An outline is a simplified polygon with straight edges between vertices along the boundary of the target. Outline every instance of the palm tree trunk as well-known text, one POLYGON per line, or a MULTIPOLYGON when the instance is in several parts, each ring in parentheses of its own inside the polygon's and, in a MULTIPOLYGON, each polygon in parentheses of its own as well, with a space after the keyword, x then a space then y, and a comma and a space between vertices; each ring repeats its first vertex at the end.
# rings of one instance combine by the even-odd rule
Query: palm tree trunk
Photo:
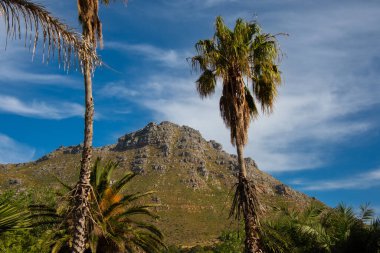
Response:
POLYGON ((247 173, 245 165, 244 156, 244 148, 242 144, 238 144, 240 145, 237 145, 237 154, 238 158, 239 172, 239 181, 240 179, 241 178, 247 178, 247 173))
POLYGON ((87 236, 86 235, 86 220, 88 217, 88 198, 91 188, 90 181, 92 149, 93 131, 93 122, 94 108, 92 92, 92 79, 91 75, 92 69, 91 63, 87 62, 84 65, 85 100, 86 107, 85 116, 84 142, 82 154, 80 174, 80 178, 75 189, 74 195, 75 199, 75 204, 74 217, 75 221, 74 226, 74 237, 72 251, 74 253, 84 253, 87 236))
POLYGON ((263 253, 260 246, 259 229, 259 223, 257 217, 256 209, 258 205, 252 204, 257 202, 257 197, 254 186, 250 184, 247 178, 247 173, 245 165, 244 157, 243 152, 244 148, 241 144, 237 146, 237 150, 239 169, 239 185, 242 186, 238 188, 243 190, 241 200, 246 203, 241 203, 245 224, 245 236, 246 234, 245 243, 245 253, 263 253))

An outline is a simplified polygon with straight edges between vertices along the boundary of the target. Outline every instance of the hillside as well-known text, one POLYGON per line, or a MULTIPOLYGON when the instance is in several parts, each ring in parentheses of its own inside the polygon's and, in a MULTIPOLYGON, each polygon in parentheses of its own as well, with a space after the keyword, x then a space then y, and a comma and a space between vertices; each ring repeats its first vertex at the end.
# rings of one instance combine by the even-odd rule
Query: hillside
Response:
MULTIPOLYGON (((198 131, 186 126, 181 126, 168 122, 163 122, 159 124, 150 123, 142 129, 119 138, 116 144, 94 149, 94 157, 100 156, 103 160, 110 159, 119 161, 120 165, 114 174, 115 178, 120 176, 129 169, 138 174, 134 181, 126 191, 140 191, 155 190, 156 192, 149 201, 161 204, 157 211, 161 217, 157 222, 166 236, 167 244, 180 244, 187 245, 202 244, 215 240, 222 230, 236 228, 236 222, 227 219, 231 200, 231 190, 236 181, 237 165, 236 156, 227 153, 223 150, 221 145, 214 141, 206 141, 198 131)), ((10 189, 23 190, 35 187, 41 188, 58 189, 60 186, 53 174, 65 182, 74 184, 78 176, 81 146, 61 147, 34 162, 18 164, 0 165, 0 190, 10 189)), ((259 170, 252 159, 247 158, 246 163, 250 172, 250 177, 255 183, 261 200, 266 212, 271 211, 272 207, 281 202, 287 202, 302 206, 312 200, 307 196, 294 190, 267 174, 259 170)))

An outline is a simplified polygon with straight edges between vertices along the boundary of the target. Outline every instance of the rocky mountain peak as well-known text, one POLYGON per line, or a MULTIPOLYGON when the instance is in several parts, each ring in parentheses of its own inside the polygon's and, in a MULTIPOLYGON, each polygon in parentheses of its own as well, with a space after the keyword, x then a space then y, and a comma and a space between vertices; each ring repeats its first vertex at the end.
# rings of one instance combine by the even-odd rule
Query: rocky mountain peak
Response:
POLYGON ((114 149, 116 151, 122 151, 130 149, 139 148, 149 145, 160 146, 164 145, 172 139, 174 134, 178 130, 179 126, 169 122, 163 122, 159 124, 152 122, 148 124, 144 128, 134 132, 125 135, 119 138, 117 143, 114 149))
POLYGON ((150 145, 158 147, 163 149, 167 149, 174 140, 180 135, 183 142, 202 141, 206 142, 202 137, 199 131, 187 126, 180 126, 176 124, 172 123, 168 121, 164 121, 159 124, 152 122, 148 124, 143 128, 139 130, 125 135, 119 138, 117 143, 114 148, 115 151, 124 151, 129 149, 140 148, 150 145))
MULTIPOLYGON (((129 189, 135 192, 143 192, 147 190, 157 191, 151 200, 155 203, 159 202, 161 206, 158 211, 162 219, 161 224, 164 228, 165 234, 171 235, 170 242, 179 243, 183 241, 191 242, 213 239, 228 227, 229 222, 223 222, 221 217, 227 217, 231 199, 230 192, 237 180, 238 168, 237 156, 224 151, 222 145, 213 140, 208 141, 203 138, 199 131, 187 126, 181 126, 165 121, 158 124, 154 123, 147 124, 144 128, 120 137, 116 144, 95 148, 93 157, 100 157, 105 161, 110 160, 118 162, 119 166, 114 172, 114 179, 122 177, 126 172, 131 171, 137 174, 129 189), (198 224, 194 233, 184 228, 194 225, 198 224)), ((51 189, 61 186, 57 181, 54 175, 64 182, 74 184, 77 180, 78 171, 81 157, 82 145, 61 147, 46 155, 35 162, 10 165, 0 165, 0 188, 21 189, 45 186, 51 189)), ((249 179, 253 181, 263 205, 268 211, 279 202, 294 203, 298 206, 305 206, 311 199, 305 195, 292 189, 259 169, 253 159, 247 157, 245 161, 249 174, 249 179)))

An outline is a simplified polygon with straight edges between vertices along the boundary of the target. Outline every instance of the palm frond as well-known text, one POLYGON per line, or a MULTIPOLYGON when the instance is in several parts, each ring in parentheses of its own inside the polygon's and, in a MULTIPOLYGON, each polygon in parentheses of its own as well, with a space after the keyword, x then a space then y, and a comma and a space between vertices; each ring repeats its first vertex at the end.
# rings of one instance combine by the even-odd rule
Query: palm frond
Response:
MULTIPOLYGON (((108 187, 109 189, 110 183, 111 175, 113 171, 118 165, 117 163, 110 161, 105 164, 106 165, 101 166, 101 169, 97 169, 96 173, 101 175, 98 176, 97 174, 97 179, 96 186, 97 192, 100 194, 103 194, 108 187)), ((101 198, 102 195, 100 195, 101 198)))
POLYGON ((199 78, 196 82, 198 94, 199 94, 201 98, 204 98, 212 95, 213 94, 214 94, 216 86, 216 78, 213 72, 213 71, 207 69, 203 71, 203 72, 199 78))
POLYGON ((369 222, 373 220, 375 212, 373 208, 370 208, 370 204, 368 203, 367 203, 363 205, 360 205, 359 209, 360 209, 359 219, 360 219, 364 222, 369 222))
POLYGON ((265 250, 265 252, 272 253, 283 253, 292 252, 292 248, 291 241, 286 230, 286 227, 282 226, 281 225, 278 221, 276 222, 271 222, 269 221, 262 224, 262 228, 260 231, 260 238, 262 238, 262 243, 265 250))
POLYGON ((257 117, 258 113, 254 99, 248 87, 245 87, 245 99, 247 103, 250 110, 251 119, 257 117))
POLYGON ((267 34, 261 34, 256 36, 255 41, 251 47, 253 60, 252 69, 252 80, 254 92, 257 98, 261 105, 263 112, 270 113, 273 111, 273 106, 278 93, 277 90, 278 87, 281 83, 281 73, 278 68, 277 64, 279 53, 278 45, 275 38, 267 34))
POLYGON ((31 227, 31 223, 30 214, 27 210, 20 210, 16 207, 12 206, 9 204, 5 202, 4 202, 0 204, 0 234, 1 234, 8 231, 21 229, 30 228, 31 227))
POLYGON ((67 247, 69 243, 70 239, 71 241, 72 239, 71 235, 67 234, 65 234, 60 238, 56 240, 55 240, 54 244, 53 244, 51 249, 51 253, 57 253, 61 252, 62 248, 67 247))
POLYGON ((157 205, 144 205, 140 206, 134 206, 129 208, 118 216, 121 218, 124 218, 129 217, 135 215, 145 215, 149 216, 153 218, 158 218, 158 216, 151 211, 150 212, 150 208, 159 206, 157 205))
POLYGON ((162 233, 157 227, 153 225, 148 223, 139 222, 135 224, 139 227, 138 228, 149 231, 150 232, 154 235, 161 239, 163 239, 163 237, 164 237, 162 233))
MULTIPOLYGON (((127 173, 120 179, 111 185, 110 181, 112 172, 117 168, 118 163, 110 162, 102 162, 98 159, 95 163, 92 169, 91 182, 94 192, 94 196, 89 203, 89 210, 92 218, 88 220, 87 228, 89 232, 88 247, 94 252, 103 252, 107 253, 114 252, 138 252, 137 248, 144 249, 151 249, 146 252, 161 252, 158 250, 164 248, 163 237, 162 233, 154 226, 146 222, 142 222, 140 215, 146 216, 150 219, 159 217, 150 210, 159 205, 139 205, 134 203, 144 197, 155 192, 151 191, 140 193, 124 194, 120 192, 126 185, 136 175, 132 173, 127 173)), ((62 224, 68 228, 66 233, 71 234, 73 218, 69 213, 71 209, 68 209, 62 224)), ((66 237, 66 240, 59 241, 64 247, 69 244, 73 237, 66 237)), ((62 247, 58 245, 57 248, 62 247)))
POLYGON ((6 28, 6 39, 21 39, 24 32, 25 45, 29 40, 29 45, 32 49, 33 56, 36 50, 39 39, 39 32, 42 31, 43 49, 43 54, 48 62, 54 55, 55 51, 58 55, 58 62, 63 63, 64 67, 68 69, 72 65, 82 66, 83 62, 89 62, 93 67, 100 64, 100 61, 93 46, 83 40, 81 36, 75 32, 59 20, 51 15, 45 8, 40 5, 34 3, 27 0, 0 0, 0 11, 4 19, 6 28))
POLYGON ((221 16, 219 16, 216 18, 215 27, 216 31, 214 37, 219 43, 217 43, 220 49, 222 48, 228 50, 232 48, 226 48, 225 45, 230 43, 231 39, 233 35, 233 32, 225 25, 223 20, 221 16))
POLYGON ((260 205, 257 200, 257 194, 255 189, 251 182, 244 178, 241 178, 235 186, 236 188, 233 200, 231 207, 229 217, 235 217, 235 219, 240 220, 242 214, 250 212, 253 218, 257 219, 258 215, 261 211, 260 205))
POLYGON ((111 187, 114 192, 117 193, 123 189, 127 183, 131 181, 136 175, 135 173, 126 173, 123 177, 114 183, 111 187))

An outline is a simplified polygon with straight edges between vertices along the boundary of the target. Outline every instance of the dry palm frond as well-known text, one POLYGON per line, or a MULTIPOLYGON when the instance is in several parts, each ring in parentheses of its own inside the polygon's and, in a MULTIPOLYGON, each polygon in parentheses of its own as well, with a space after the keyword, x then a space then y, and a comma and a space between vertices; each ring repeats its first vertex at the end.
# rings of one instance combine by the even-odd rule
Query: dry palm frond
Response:
POLYGON ((226 126, 230 129, 230 133, 231 143, 234 145, 245 145, 248 140, 248 131, 250 120, 257 115, 257 111, 254 103, 253 98, 249 91, 246 87, 241 77, 232 77, 226 76, 223 81, 223 87, 222 96, 220 100, 220 110, 221 116, 226 126))
POLYGON ((103 45, 102 38, 102 25, 98 15, 99 7, 99 0, 78 0, 77 5, 78 3, 78 8, 79 20, 82 25, 83 35, 85 38, 89 38, 91 44, 96 48, 97 40, 102 48, 103 45))
POLYGON ((252 248, 257 250, 253 252, 262 253, 263 248, 262 243, 260 236, 262 233, 260 224, 259 219, 259 215, 261 212, 261 207, 258 201, 256 190, 252 182, 248 181, 245 177, 240 177, 238 182, 235 186, 236 188, 229 216, 233 217, 237 220, 241 220, 241 216, 243 215, 245 221, 246 241, 245 245, 246 249, 246 252, 251 252, 247 245, 251 246, 256 245, 252 248))
POLYGON ((234 186, 236 188, 229 216, 234 218, 240 220, 242 214, 248 214, 248 213, 258 221, 258 215, 261 211, 261 207, 258 201, 257 194, 256 190, 253 184, 245 178, 240 178, 238 183, 234 186))
POLYGON ((81 36, 59 20, 51 15, 43 6, 31 2, 27 0, 0 0, 0 13, 3 17, 5 22, 7 39, 21 39, 24 35, 25 45, 28 43, 34 55, 37 47, 38 41, 40 37, 39 32, 42 32, 43 45, 43 56, 48 62, 57 50, 58 56, 58 62, 63 64, 64 68, 68 69, 71 65, 82 66, 84 62, 90 62, 92 67, 100 64, 100 61, 93 46, 87 42, 83 40, 81 36))

